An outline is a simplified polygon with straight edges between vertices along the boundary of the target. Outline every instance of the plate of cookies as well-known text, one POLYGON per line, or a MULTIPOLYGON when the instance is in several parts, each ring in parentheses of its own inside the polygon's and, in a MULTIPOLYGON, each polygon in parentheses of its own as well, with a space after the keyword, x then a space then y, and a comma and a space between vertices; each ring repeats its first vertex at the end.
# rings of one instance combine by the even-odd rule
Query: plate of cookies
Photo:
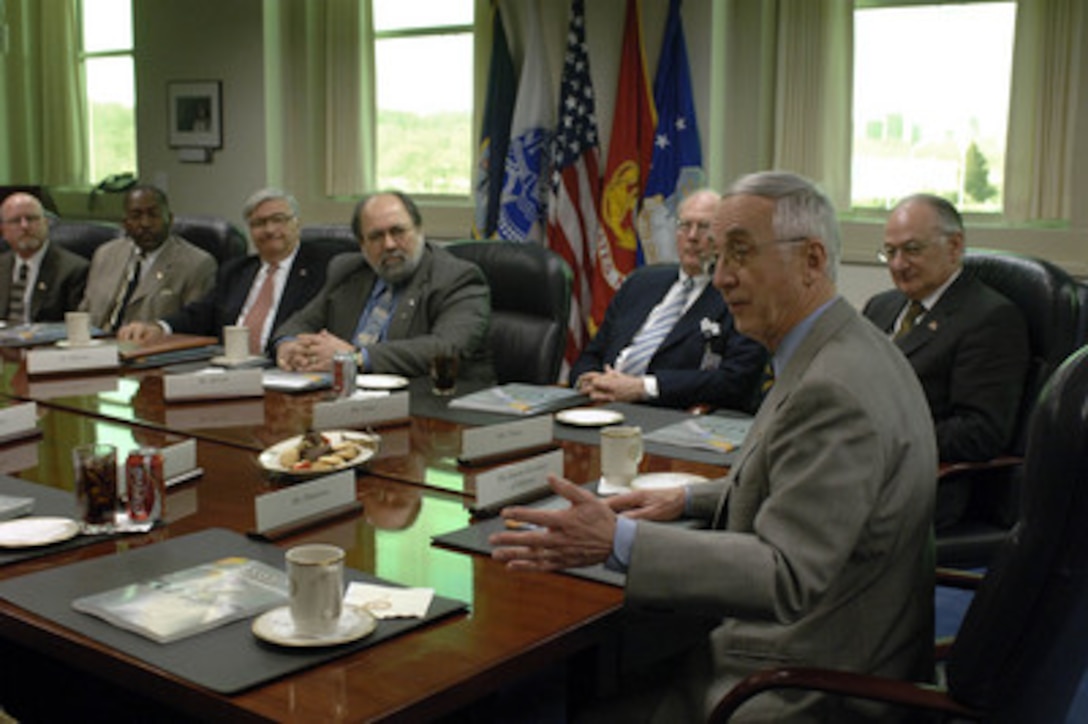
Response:
POLYGON ((373 434, 345 430, 314 431, 287 439, 268 448, 261 453, 258 459, 261 466, 271 473, 295 476, 312 476, 323 475, 363 464, 376 454, 380 445, 380 437, 373 434))

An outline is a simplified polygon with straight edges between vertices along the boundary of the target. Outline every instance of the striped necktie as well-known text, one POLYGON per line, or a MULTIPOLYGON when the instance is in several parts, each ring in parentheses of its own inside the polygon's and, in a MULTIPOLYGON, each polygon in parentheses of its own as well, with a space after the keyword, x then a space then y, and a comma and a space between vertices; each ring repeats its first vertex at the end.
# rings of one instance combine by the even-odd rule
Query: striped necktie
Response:
POLYGON ((16 277, 12 283, 9 292, 9 302, 8 321, 14 324, 22 324, 26 322, 26 312, 24 299, 28 276, 28 265, 20 260, 16 277))
POLYGON ((905 336, 914 326, 916 322, 926 311, 925 307, 918 301, 912 300, 905 315, 902 320, 899 328, 894 335, 893 339, 897 340, 905 336))
POLYGON ((243 321, 243 325, 248 329, 250 354, 261 355, 263 348, 261 343, 265 323, 272 306, 275 288, 275 277, 278 270, 278 264, 273 262, 268 265, 266 275, 252 306, 248 311, 243 321))
POLYGON ((119 290, 118 300, 109 319, 109 331, 115 331, 122 325, 126 309, 141 278, 142 270, 143 254, 139 253, 134 256, 124 283, 119 290))
POLYGON ((643 375, 646 371, 650 361, 657 350, 681 317, 694 284, 694 280, 688 276, 680 285, 674 285, 666 297, 651 313, 641 329, 635 336, 626 355, 617 365, 617 371, 631 375, 643 375))

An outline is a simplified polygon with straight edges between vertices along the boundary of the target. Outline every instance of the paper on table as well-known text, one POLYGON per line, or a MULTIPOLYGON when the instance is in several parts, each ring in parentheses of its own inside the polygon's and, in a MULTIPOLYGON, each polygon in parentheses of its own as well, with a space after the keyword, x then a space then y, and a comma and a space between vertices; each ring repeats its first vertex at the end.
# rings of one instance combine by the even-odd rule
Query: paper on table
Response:
POLYGON ((343 603, 365 609, 377 619, 402 618, 421 618, 426 615, 434 594, 434 588, 403 588, 353 582, 348 587, 343 603))
POLYGON ((704 448, 728 453, 740 446, 752 425, 752 418, 739 418, 712 416, 701 416, 696 418, 666 426, 644 436, 644 440, 659 443, 691 448, 704 448))

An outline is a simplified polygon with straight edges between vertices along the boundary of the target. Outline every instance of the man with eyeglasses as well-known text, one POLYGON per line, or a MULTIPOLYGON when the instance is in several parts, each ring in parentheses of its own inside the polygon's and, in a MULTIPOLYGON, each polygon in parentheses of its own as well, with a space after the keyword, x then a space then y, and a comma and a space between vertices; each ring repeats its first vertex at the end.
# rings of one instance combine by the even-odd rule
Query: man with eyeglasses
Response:
POLYGON ((95 252, 91 262, 86 291, 79 308, 90 313, 91 324, 108 332, 115 332, 129 322, 155 320, 178 311, 182 306, 201 297, 213 285, 217 261, 208 253, 170 231, 173 219, 166 193, 153 185, 137 184, 125 194, 123 227, 127 235, 101 245, 95 252))
POLYGON ((330 262, 326 284, 316 297, 275 332, 277 364, 283 369, 302 371, 329 371, 335 352, 354 353, 360 372, 389 373, 413 377, 428 375, 432 358, 440 354, 454 354, 459 358, 458 377, 470 380, 493 381, 494 375, 486 340, 490 316, 490 292, 480 268, 426 241, 418 208, 409 195, 396 191, 371 194, 356 205, 352 218, 352 228, 363 254, 342 254, 330 262))
MULTIPOLYGON (((602 563, 626 573, 625 606, 684 621, 713 620, 717 625, 687 655, 626 676, 621 697, 601 706, 604 721, 705 722, 719 699, 746 675, 777 666, 814 666, 925 682, 933 676, 933 616, 932 513, 937 463, 933 432, 921 387, 900 352, 837 293, 835 281, 842 242, 831 201, 810 182, 789 172, 764 172, 739 179, 722 198, 712 227, 718 256, 713 283, 726 300, 738 330, 766 346, 777 375, 726 478, 669 489, 642 490, 603 499, 574 484, 552 477, 549 484, 572 505, 566 509, 511 507, 501 513, 516 529, 492 534, 493 556, 515 570, 551 570, 602 563), (683 517, 701 521, 706 528, 656 524, 683 517)), ((777 689, 750 700, 731 721, 895 721, 895 713, 862 701, 777 689)))
MULTIPOLYGON (((987 461, 1005 452, 1010 442, 1028 368, 1029 350, 1026 323, 1017 305, 982 282, 962 273, 965 237, 962 219, 955 207, 943 198, 919 193, 902 200, 889 215, 879 256, 887 265, 896 289, 875 295, 865 306, 864 315, 891 337, 910 362, 925 391, 936 429, 939 459, 943 462, 987 461)), ((969 489, 968 481, 942 482, 937 495, 936 527, 940 531, 960 519, 968 503, 969 489)))
POLYGON ((0 254, 0 319, 12 325, 40 322, 63 322, 65 312, 75 310, 83 297, 89 264, 84 258, 49 242, 49 224, 40 201, 32 195, 24 192, 17 192, 8 196, 0 206, 0 231, 9 248, 0 254))
POLYGON ((250 353, 255 356, 266 356, 272 331, 313 298, 323 286, 328 263, 335 250, 316 244, 300 244, 300 217, 298 201, 291 195, 277 188, 265 188, 253 193, 244 203, 243 212, 256 253, 242 258, 229 260, 219 269, 214 286, 202 297, 156 323, 135 322, 125 326, 117 333, 120 339, 147 343, 172 332, 216 336, 220 336, 224 326, 237 325, 248 327, 250 336, 250 353))
POLYGON ((676 240, 680 264, 648 265, 631 272, 610 303, 600 328, 573 366, 570 375, 576 387, 596 401, 642 402, 683 409, 699 404, 749 411, 758 403, 759 384, 766 357, 763 347, 737 332, 723 298, 710 283, 710 266, 713 261, 710 226, 720 196, 716 192, 704 188, 692 193, 679 204, 676 240))

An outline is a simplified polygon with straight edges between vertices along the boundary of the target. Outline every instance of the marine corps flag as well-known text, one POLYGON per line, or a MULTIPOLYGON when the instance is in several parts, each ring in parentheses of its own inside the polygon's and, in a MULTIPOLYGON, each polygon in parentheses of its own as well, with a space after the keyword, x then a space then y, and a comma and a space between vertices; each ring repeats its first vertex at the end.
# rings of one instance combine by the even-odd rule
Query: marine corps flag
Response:
POLYGON ((627 275, 636 267, 638 246, 636 232, 638 205, 642 197, 652 158, 656 115, 647 82, 641 32, 639 0, 627 0, 625 23, 617 95, 605 174, 603 180, 599 212, 601 231, 597 238, 592 289, 591 332, 595 334, 601 323, 610 300, 627 275))
POLYGON ((701 147, 696 119, 686 44, 680 14, 681 0, 671 0, 654 86, 654 101, 659 120, 654 143, 652 163, 639 216, 638 234, 640 242, 639 263, 657 263, 678 260, 675 231, 677 207, 684 196, 705 185, 705 175, 702 168, 701 147))
POLYGON ((474 184, 475 196, 474 238, 490 238, 496 230, 505 164, 509 142, 510 127, 516 92, 516 78, 498 2, 492 4, 492 23, 493 37, 484 113, 481 126, 479 155, 474 184))

